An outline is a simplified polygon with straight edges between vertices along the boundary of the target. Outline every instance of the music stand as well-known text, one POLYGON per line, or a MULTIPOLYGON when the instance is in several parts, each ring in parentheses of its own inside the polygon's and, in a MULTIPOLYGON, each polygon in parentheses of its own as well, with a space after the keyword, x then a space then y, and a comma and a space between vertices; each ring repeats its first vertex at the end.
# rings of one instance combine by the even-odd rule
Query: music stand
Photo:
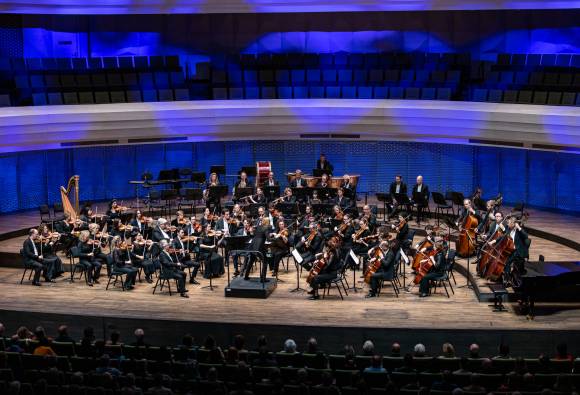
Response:
POLYGON ((228 281, 228 288, 230 285, 230 274, 229 259, 231 254, 234 253, 241 255, 245 254, 247 250, 245 249, 246 243, 252 236, 231 236, 225 238, 225 244, 226 248, 225 261, 227 269, 228 281))
POLYGON ((255 166, 243 166, 240 171, 239 174, 241 174, 241 172, 245 172, 246 173, 248 177, 253 177, 257 176, 257 171, 255 166))
POLYGON ((404 206, 406 210, 406 211, 408 215, 411 211, 411 202, 409 198, 406 194, 400 193, 399 194, 395 194, 395 199, 396 199, 399 206, 404 206))
MULTIPOLYGON (((190 201, 191 203, 191 213, 195 216, 196 212, 195 211, 195 202, 200 201, 203 199, 203 192, 201 188, 186 188, 181 190, 182 195, 181 196, 183 200, 190 201)), ((183 202, 178 203, 178 210, 183 203, 183 202)))
POLYGON ((158 176, 158 180, 168 180, 179 179, 179 174, 177 169, 167 169, 163 170, 160 170, 158 176))
POLYGON ((387 217, 387 204, 393 203, 392 202, 392 198, 390 194, 391 193, 376 193, 376 196, 378 201, 383 202, 383 221, 386 221, 387 217))
POLYGON ((296 198, 296 200, 305 201, 307 200, 307 196, 309 195, 312 188, 304 187, 296 187, 291 189, 293 193, 293 196, 297 197, 296 198))
POLYGON ((208 199, 211 200, 217 201, 217 202, 216 206, 221 208, 221 199, 227 195, 228 193, 228 186, 226 185, 219 185, 215 186, 210 186, 208 189, 208 199))
POLYGON ((276 186, 266 186, 262 187, 264 194, 266 197, 267 201, 271 201, 274 200, 280 196, 280 186, 278 185, 276 186))
POLYGON ((297 203, 281 202, 279 202, 276 206, 277 209, 281 211, 284 215, 285 216, 289 216, 298 215, 299 207, 297 203))
POLYGON ((165 189, 160 191, 160 198, 161 200, 165 200, 165 208, 166 208, 168 212, 167 213, 169 216, 169 221, 171 218, 171 209, 172 205, 171 202, 177 199, 178 194, 176 189, 165 189))
POLYGON ((205 184, 206 180, 206 173, 204 172, 192 172, 191 177, 191 181, 198 184, 205 184))
POLYGON ((215 173, 218 175, 225 175, 226 173, 226 169, 225 165, 212 165, 210 168, 210 173, 215 173))
POLYGON ((247 187, 243 188, 237 187, 235 190, 234 198, 237 200, 238 200, 246 196, 250 196, 253 195, 254 191, 254 188, 252 187, 247 187))
POLYGON ((332 214, 333 206, 332 204, 327 204, 321 203, 323 204, 314 204, 312 205, 313 213, 315 214, 330 215, 332 214))

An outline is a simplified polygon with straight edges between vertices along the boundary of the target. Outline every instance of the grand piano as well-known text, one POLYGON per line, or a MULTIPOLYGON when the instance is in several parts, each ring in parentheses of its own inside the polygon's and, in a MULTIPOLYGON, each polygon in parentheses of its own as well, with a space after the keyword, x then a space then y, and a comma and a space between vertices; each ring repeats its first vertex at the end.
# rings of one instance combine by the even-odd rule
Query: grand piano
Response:
POLYGON ((535 301, 564 302, 576 302, 580 301, 580 261, 570 261, 554 262, 538 261, 536 262, 526 262, 524 266, 525 270, 521 273, 514 269, 514 277, 513 286, 515 291, 521 295, 521 300, 525 308, 528 308, 528 315, 533 317, 535 301))

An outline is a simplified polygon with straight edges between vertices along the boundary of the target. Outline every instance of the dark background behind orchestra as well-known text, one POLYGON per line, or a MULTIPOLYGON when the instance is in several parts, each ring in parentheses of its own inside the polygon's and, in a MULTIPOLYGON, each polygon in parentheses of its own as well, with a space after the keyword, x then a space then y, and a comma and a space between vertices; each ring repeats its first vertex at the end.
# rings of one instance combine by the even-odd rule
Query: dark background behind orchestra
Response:
MULTIPOLYGON (((60 201, 59 186, 65 185, 72 174, 80 175, 80 201, 135 197, 135 190, 128 180, 138 180, 144 171, 150 171, 156 179, 160 169, 187 167, 207 173, 211 165, 225 164, 228 174, 236 174, 242 166, 255 166, 255 161, 271 161, 275 175, 283 187, 287 184, 285 173, 299 169, 311 174, 320 153, 325 153, 335 168, 334 175, 361 174, 358 192, 386 192, 395 175, 400 173, 411 187, 420 173, 431 191, 445 192, 453 189, 470 195, 476 186, 482 186, 485 197, 492 197, 502 191, 505 203, 516 203, 522 200, 532 206, 580 213, 580 155, 575 154, 505 148, 429 143, 400 142, 242 141, 226 142, 212 142, 111 146, 14 153, 0 155, 0 189, 4 197, 0 201, 0 213, 35 208, 47 202, 51 204, 60 201)), ((224 180, 233 187, 234 177, 224 180)))

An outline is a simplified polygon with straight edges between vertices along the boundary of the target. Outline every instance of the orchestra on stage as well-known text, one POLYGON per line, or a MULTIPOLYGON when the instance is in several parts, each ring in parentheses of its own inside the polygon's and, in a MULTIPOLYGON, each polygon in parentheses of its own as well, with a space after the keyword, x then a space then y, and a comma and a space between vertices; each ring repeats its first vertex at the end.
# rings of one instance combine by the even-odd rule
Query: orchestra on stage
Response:
MULTIPOLYGON (((180 297, 188 298, 188 286, 200 285, 201 277, 208 280, 226 275, 226 269, 233 268, 233 276, 248 279, 254 273, 262 281, 277 277, 282 266, 293 260, 297 274, 296 289, 300 289, 300 273, 305 272, 309 299, 320 299, 323 292, 337 282, 348 283, 355 289, 358 279, 368 287, 368 298, 377 297, 387 284, 398 297, 400 291, 417 292, 422 297, 429 297, 431 285, 451 276, 456 255, 472 262, 478 275, 491 281, 507 283, 515 281, 528 255, 530 241, 524 226, 526 214, 502 213, 502 195, 481 204, 481 190, 463 201, 463 206, 456 216, 449 216, 436 227, 428 220, 430 191, 422 175, 417 175, 415 185, 409 190, 401 175, 396 175, 386 194, 384 220, 378 220, 376 207, 364 204, 359 212, 357 188, 359 175, 334 176, 334 167, 322 154, 310 176, 299 170, 288 174, 284 182, 275 178, 270 162, 258 162, 255 169, 241 169, 232 190, 219 179, 224 173, 215 168, 200 188, 199 201, 203 201, 205 208, 201 217, 194 213, 194 203, 185 203, 187 194, 166 193, 168 204, 155 206, 151 194, 144 206, 133 209, 114 199, 110 201, 106 213, 96 214, 90 204, 78 206, 79 176, 72 177, 67 188, 60 188, 65 214, 62 219, 31 230, 22 248, 23 259, 34 271, 33 285, 41 286, 40 277, 51 283, 64 273, 63 264, 57 254, 59 250, 73 257, 72 280, 75 272, 82 274, 88 287, 98 283, 104 270, 109 278, 120 276, 124 290, 132 290, 144 281, 157 287, 161 279, 175 282, 180 297), (405 280, 405 271, 410 271, 413 279, 405 280), (410 227, 414 215, 416 226, 410 227)), ((177 189, 190 180, 175 176, 158 180, 130 181, 149 186, 168 184, 177 189)))

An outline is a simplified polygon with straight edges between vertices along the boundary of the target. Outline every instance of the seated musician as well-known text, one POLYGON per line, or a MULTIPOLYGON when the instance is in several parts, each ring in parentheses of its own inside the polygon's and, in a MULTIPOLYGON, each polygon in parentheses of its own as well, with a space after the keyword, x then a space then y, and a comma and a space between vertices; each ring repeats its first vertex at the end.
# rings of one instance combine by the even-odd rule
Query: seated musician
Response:
POLYGON ((369 205, 364 205, 363 208, 363 215, 362 217, 366 220, 369 227, 370 232, 373 233, 375 230, 377 226, 377 218, 375 214, 373 214, 369 205))
POLYGON ((308 202, 309 205, 320 204, 322 204, 323 203, 319 196, 318 191, 316 190, 314 190, 311 197, 309 197, 308 202))
POLYGON ((60 234, 60 242, 68 256, 70 248, 76 243, 76 238, 73 234, 75 227, 75 221, 72 221, 69 213, 64 213, 63 219, 54 223, 54 230, 60 234))
POLYGON ((235 204, 232 209, 231 217, 234 218, 239 221, 239 224, 240 226, 245 218, 245 214, 240 205, 239 204, 235 204))
POLYGON ((294 241, 293 245, 295 246, 301 239, 303 235, 309 233, 310 223, 315 222, 315 218, 313 212, 312 206, 308 205, 305 208, 305 212, 303 216, 296 219, 297 229, 294 235, 294 241))
POLYGON ((278 181, 275 180, 273 172, 269 172, 267 180, 264 182, 264 186, 268 186, 271 187, 279 185, 278 181))
POLYGON ((352 195, 355 189, 355 187, 352 182, 351 178, 348 174, 344 174, 343 177, 340 187, 346 191, 348 191, 350 195, 352 195))
POLYGON ((264 204, 266 201, 266 196, 265 196, 262 188, 258 187, 256 190, 256 194, 249 197, 250 202, 254 204, 264 204))
POLYGON ((123 210, 124 212, 125 207, 123 207, 119 206, 117 201, 115 200, 117 199, 112 199, 109 203, 108 209, 106 213, 108 219, 109 229, 115 229, 115 227, 113 227, 113 221, 117 221, 120 223, 121 219, 120 215, 123 210))
MULTIPOLYGON (((140 267, 142 268, 145 275, 145 278, 148 283, 153 283, 152 276, 155 271, 155 265, 153 260, 153 256, 158 256, 158 250, 156 254, 152 254, 151 250, 153 243, 151 240, 145 240, 142 234, 138 233, 135 237, 133 243, 133 247, 131 253, 131 259, 135 267, 139 268, 140 267)), ((158 244, 155 244, 157 249, 158 244)))
POLYGON ((159 218, 157 221, 157 225, 153 228, 151 239, 155 242, 159 242, 162 240, 167 240, 168 242, 172 239, 170 230, 168 229, 167 224, 167 220, 164 218, 159 218))
POLYGON ((408 222, 403 215, 405 213, 401 213, 398 217, 398 221, 396 225, 391 225, 392 229, 396 232, 396 239, 400 242, 401 247, 406 248, 412 244, 412 240, 408 240, 409 234, 409 229, 408 222))
POLYGON ((291 181, 290 186, 292 188, 298 188, 305 187, 307 186, 306 182, 302 177, 302 171, 298 168, 295 173, 295 178, 291 181))
POLYGON ((34 272, 34 277, 32 283, 35 286, 41 286, 40 279, 40 275, 44 276, 45 281, 50 282, 51 278, 49 275, 49 268, 44 260, 44 256, 40 253, 40 249, 37 245, 39 237, 39 233, 38 230, 33 228, 29 230, 29 237, 23 242, 23 253, 26 265, 33 268, 34 272))
POLYGON ((424 210, 428 205, 429 199, 429 189, 427 185, 423 183, 423 176, 419 175, 416 179, 416 183, 413 188, 412 192, 412 196, 413 204, 417 210, 417 216, 416 221, 418 226, 424 218, 423 214, 424 210))
POLYGON ((419 291, 420 297, 425 297, 429 296, 429 289, 430 281, 439 277, 444 274, 448 267, 446 257, 447 250, 443 241, 441 240, 436 240, 434 247, 436 249, 439 251, 436 255, 428 257, 433 262, 433 266, 429 272, 421 279, 420 284, 419 291))
POLYGON ((369 244, 365 238, 371 235, 370 227, 364 217, 360 219, 355 221, 354 230, 351 237, 352 241, 352 250, 356 255, 365 256, 369 249, 369 244))
POLYGON ((93 251, 95 259, 101 262, 101 265, 106 265, 107 275, 110 275, 112 266, 112 258, 109 254, 105 254, 102 249, 106 245, 110 242, 111 237, 106 233, 99 230, 99 225, 95 223, 91 223, 89 226, 90 238, 93 242, 93 251))
POLYGON ((332 217, 333 219, 338 221, 342 221, 344 217, 344 213, 342 209, 338 205, 334 205, 333 208, 333 212, 332 217))
POLYGON ((179 292, 181 297, 188 298, 187 292, 188 291, 185 286, 186 275, 181 269, 181 265, 176 258, 175 259, 169 251, 170 245, 166 239, 162 239, 160 242, 161 251, 159 255, 159 259, 163 272, 170 278, 177 280, 178 293, 179 292))
POLYGON ((398 211, 398 207, 401 202, 398 201, 398 197, 402 195, 407 195, 407 186, 402 180, 402 175, 395 175, 395 181, 391 183, 389 188, 389 192, 393 200, 392 205, 387 206, 389 212, 391 216, 395 216, 398 211))
POLYGON ((176 213, 176 218, 171 221, 171 226, 173 226, 177 228, 178 229, 185 227, 188 223, 188 219, 186 218, 184 213, 183 210, 178 210, 176 213))
POLYGON ((79 217, 80 222, 81 222, 79 231, 80 230, 88 230, 88 224, 92 222, 95 222, 96 217, 92 210, 93 209, 89 206, 85 206, 81 211, 79 217))
POLYGON ((51 232, 46 224, 41 225, 40 235, 42 246, 42 254, 45 263, 48 267, 48 278, 53 279, 62 276, 64 272, 64 269, 62 261, 56 254, 62 236, 56 232, 51 232))
POLYGON ((320 298, 318 290, 321 285, 329 282, 336 278, 341 267, 341 261, 339 256, 338 247, 334 240, 336 239, 330 239, 324 249, 320 253, 316 254, 315 259, 325 259, 326 264, 321 272, 315 277, 314 277, 310 283, 312 290, 308 292, 311 296, 308 298, 311 300, 316 300, 320 298))
POLYGON ((289 248, 289 230, 286 225, 283 219, 279 219, 278 222, 278 232, 274 232, 270 233, 268 239, 270 243, 269 248, 272 254, 272 258, 269 262, 270 269, 272 272, 272 276, 276 277, 278 272, 279 264, 283 257, 288 254, 289 248))
POLYGON ((133 218, 131 219, 130 224, 132 228, 132 237, 135 237, 136 234, 143 234, 145 230, 146 224, 145 218, 143 214, 140 210, 137 210, 133 218))
POLYGON ((97 243, 90 238, 90 232, 88 231, 81 231, 79 238, 78 250, 79 252, 79 264, 85 268, 88 286, 93 286, 93 283, 97 284, 99 283, 98 279, 100 274, 102 263, 99 259, 96 259, 94 251, 95 251, 94 243, 97 243))
POLYGON ((296 245, 296 248, 300 254, 303 260, 301 264, 305 269, 310 270, 312 266, 311 265, 315 259, 315 255, 321 252, 324 245, 324 239, 318 228, 318 224, 314 222, 309 222, 309 232, 306 234, 304 234, 296 245))
POLYGON ((143 232, 143 234, 144 238, 149 240, 152 239, 153 230, 154 230, 156 226, 156 222, 153 217, 146 217, 145 222, 145 226, 143 232))
POLYGON ((485 235, 489 230, 495 218, 496 209, 495 204, 495 200, 486 200, 486 210, 484 214, 482 214, 482 219, 477 228, 477 234, 485 235))
POLYGON ((504 280, 509 280, 513 269, 517 270, 519 273, 523 273, 525 259, 529 258, 529 246, 530 242, 528 234, 515 217, 511 217, 507 219, 507 229, 504 236, 498 239, 498 244, 503 237, 508 237, 513 241, 515 249, 508 258, 505 264, 504 271, 504 280))
POLYGON ((206 264, 205 267, 204 278, 217 277, 221 276, 224 272, 224 264, 223 257, 217 253, 217 249, 219 241, 218 234, 221 238, 221 235, 212 229, 212 225, 208 223, 205 227, 201 236, 200 247, 200 259, 205 260, 206 264))
MULTIPOLYGON (((263 217, 260 224, 257 225, 254 229, 251 242, 248 248, 249 251, 254 252, 260 252, 264 258, 265 254, 265 244, 268 233, 271 227, 270 221, 267 217, 263 217)), ((244 279, 248 280, 253 265, 256 260, 256 254, 250 254, 246 261, 243 272, 244 275, 244 279)), ((262 270, 260 274, 260 280, 265 281, 267 270, 267 266, 266 262, 262 262, 262 270)))
MULTIPOLYGON (((380 266, 373 275, 372 273, 369 294, 365 296, 369 298, 377 296, 379 288, 383 279, 393 279, 394 275, 396 253, 399 248, 399 244, 397 240, 391 240, 390 242, 384 241, 374 248, 379 248, 381 251, 380 258, 380 266)), ((372 255, 371 250, 369 250, 369 255, 372 255)))
POLYGON ((325 155, 326 154, 320 154, 320 156, 316 164, 316 169, 324 171, 327 174, 331 175, 334 169, 332 165, 327 159, 325 155))
POLYGON ((291 188, 285 188, 284 191, 284 195, 282 199, 281 198, 282 202, 287 203, 295 203, 296 201, 296 197, 294 196, 291 188))
POLYGON ((195 279, 196 276, 200 267, 200 263, 196 261, 192 261, 190 253, 192 252, 187 248, 186 241, 184 242, 185 233, 184 229, 179 229, 175 237, 172 242, 172 247, 175 249, 177 257, 182 266, 194 270, 190 273, 190 277, 189 284, 199 284, 195 279))
MULTIPOLYGON (((483 240, 487 240, 493 237, 498 232, 505 232, 505 228, 502 224, 503 220, 503 214, 501 211, 497 211, 494 215, 494 219, 490 222, 488 231, 487 233, 482 235, 483 240)), ((494 241, 490 241, 490 244, 494 244, 496 242, 494 241)))
POLYGON ((323 174, 322 174, 320 183, 318 186, 321 188, 328 188, 330 187, 329 180, 329 176, 325 173, 323 174))
POLYGON ((339 206, 343 211, 348 209, 351 208, 351 200, 347 197, 345 195, 345 189, 341 187, 337 191, 337 196, 334 198, 332 203, 339 206))
POLYGON ((222 231, 226 238, 236 233, 237 227, 234 219, 230 217, 230 212, 225 208, 222 212, 222 216, 216 221, 215 226, 215 230, 222 231))
POLYGON ((138 270, 132 263, 130 245, 123 242, 119 236, 115 236, 112 241, 113 248, 112 252, 114 271, 121 272, 126 274, 124 286, 126 290, 132 290, 135 284, 138 270))
POLYGON ((208 208, 207 207, 204 211, 204 213, 201 219, 201 224, 205 229, 205 226, 209 223, 213 223, 214 219, 215 216, 213 215, 211 210, 208 208))

